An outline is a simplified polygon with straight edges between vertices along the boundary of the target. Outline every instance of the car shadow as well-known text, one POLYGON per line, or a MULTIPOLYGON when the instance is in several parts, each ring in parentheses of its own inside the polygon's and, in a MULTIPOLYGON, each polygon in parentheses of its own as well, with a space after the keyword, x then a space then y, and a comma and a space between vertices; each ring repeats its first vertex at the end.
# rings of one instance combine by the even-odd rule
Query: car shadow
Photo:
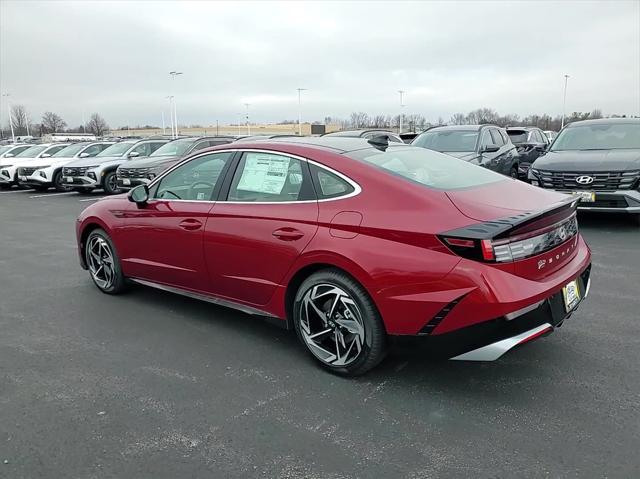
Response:
POLYGON ((578 211, 578 217, 580 228, 589 229, 602 229, 606 230, 610 229, 614 229, 621 232, 635 232, 640 231, 640 223, 638 220, 637 215, 621 213, 612 213, 608 214, 602 213, 583 211, 578 211))

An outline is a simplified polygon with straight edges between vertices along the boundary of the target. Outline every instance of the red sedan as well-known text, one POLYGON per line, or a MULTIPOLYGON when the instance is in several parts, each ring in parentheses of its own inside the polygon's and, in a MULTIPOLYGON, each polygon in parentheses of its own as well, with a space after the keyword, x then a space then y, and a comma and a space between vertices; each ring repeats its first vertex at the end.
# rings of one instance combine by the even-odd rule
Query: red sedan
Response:
POLYGON ((362 374, 383 360, 390 335, 424 335, 426 347, 441 350, 453 359, 494 360, 511 348, 555 330, 574 312, 589 291, 590 251, 577 229, 575 198, 546 191, 437 152, 412 146, 388 143, 383 138, 363 139, 322 137, 259 141, 226 145, 196 153, 156 178, 124 195, 101 199, 84 210, 76 222, 80 261, 100 290, 111 295, 122 291, 129 280, 267 317, 285 327, 295 329, 303 345, 326 369, 346 375, 362 374))

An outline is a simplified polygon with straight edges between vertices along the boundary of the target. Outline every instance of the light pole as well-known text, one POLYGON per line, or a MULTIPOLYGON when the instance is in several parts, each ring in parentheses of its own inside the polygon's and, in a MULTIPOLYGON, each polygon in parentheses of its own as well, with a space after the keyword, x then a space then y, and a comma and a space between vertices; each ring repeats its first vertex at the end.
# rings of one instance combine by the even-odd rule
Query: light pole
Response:
MULTIPOLYGON (((176 102, 174 97, 172 97, 173 99, 173 120, 175 125, 174 134, 173 133, 174 138, 176 138, 178 134, 178 130, 177 109, 177 102, 176 102)), ((168 73, 171 75, 172 79, 172 84, 175 79, 178 75, 183 75, 183 72, 173 71, 172 71, 168 73)), ((175 93, 175 87, 173 84, 172 87, 173 93, 175 93)))
POLYGON ((162 132, 164 136, 166 134, 165 121, 164 110, 161 111, 162 123, 162 132))
POLYGON ((12 115, 10 101, 9 99, 10 95, 9 93, 4 93, 6 94, 2 94, 2 96, 7 98, 7 105, 9 118, 9 122, 12 138, 12 142, 15 143, 15 135, 14 131, 12 115))
POLYGON ((171 132, 171 136, 175 138, 174 127, 173 106, 173 100, 174 96, 170 95, 166 97, 169 101, 170 115, 171 132))
POLYGON ((241 129, 242 115, 241 113, 237 113, 237 120, 238 132, 238 136, 241 136, 241 129))
POLYGON ((401 107, 399 119, 399 134, 402 133, 403 112, 402 108, 405 106, 403 102, 403 96, 405 92, 404 90, 398 90, 398 92, 400 96, 400 107, 401 107))
POLYGON ((298 96, 298 116, 299 136, 302 136, 301 117, 301 93, 302 91, 306 91, 309 89, 303 88, 297 88, 298 96))
POLYGON ((250 104, 249 103, 245 103, 246 111, 246 121, 247 131, 247 135, 249 135, 251 134, 250 129, 249 112, 249 108, 250 104))
POLYGON ((565 80, 564 88, 563 103, 563 109, 561 125, 561 130, 564 126, 565 117, 566 105, 566 100, 567 84, 569 76, 570 75, 565 74, 564 76, 565 80))

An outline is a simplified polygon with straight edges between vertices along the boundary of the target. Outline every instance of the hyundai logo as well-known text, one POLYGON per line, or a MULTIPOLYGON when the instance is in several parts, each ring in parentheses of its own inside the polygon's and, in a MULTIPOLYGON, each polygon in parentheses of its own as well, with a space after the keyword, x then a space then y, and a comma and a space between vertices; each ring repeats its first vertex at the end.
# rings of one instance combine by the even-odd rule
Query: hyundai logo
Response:
POLYGON ((594 178, 592 176, 584 175, 576 178, 576 183, 583 185, 588 185, 594 182, 594 178))

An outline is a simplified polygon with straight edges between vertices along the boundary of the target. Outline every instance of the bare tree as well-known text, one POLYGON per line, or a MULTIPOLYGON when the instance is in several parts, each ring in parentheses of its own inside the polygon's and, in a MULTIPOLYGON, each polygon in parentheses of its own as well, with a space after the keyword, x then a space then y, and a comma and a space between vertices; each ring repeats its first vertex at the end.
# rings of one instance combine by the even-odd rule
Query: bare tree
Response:
POLYGON ((602 111, 600 109, 596 108, 589 114, 589 119, 599 119, 603 117, 602 115, 602 111))
POLYGON ((93 113, 91 116, 89 121, 86 126, 86 130, 93 134, 97 136, 103 136, 109 129, 109 127, 105 120, 97 113, 93 113))
POLYGON ((462 113, 456 113, 450 118, 450 123, 456 125, 461 125, 465 124, 466 118, 465 120, 465 115, 462 113))
POLYGON ((368 114, 364 112, 352 112, 350 116, 350 126, 353 128, 361 128, 369 126, 370 122, 371 122, 370 118, 368 114))
POLYGON ((41 124, 42 122, 42 129, 45 133, 48 132, 57 132, 64 129, 67 125, 65 121, 61 117, 55 113, 51 112, 45 112, 42 117, 41 124))
POLYGON ((11 119, 13 124, 15 135, 24 135, 28 134, 31 124, 31 120, 27 111, 24 105, 17 104, 11 106, 11 119))

